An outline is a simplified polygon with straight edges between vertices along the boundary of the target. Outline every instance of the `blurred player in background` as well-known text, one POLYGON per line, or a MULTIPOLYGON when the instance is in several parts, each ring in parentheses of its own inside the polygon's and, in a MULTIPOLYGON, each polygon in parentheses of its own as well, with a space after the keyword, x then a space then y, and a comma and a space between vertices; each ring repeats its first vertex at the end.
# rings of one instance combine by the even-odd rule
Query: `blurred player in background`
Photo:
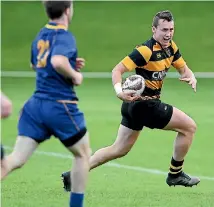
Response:
MULTIPOLYGON (((178 133, 174 143, 174 149, 171 161, 168 175, 166 181, 169 186, 178 185, 189 187, 196 185, 200 182, 199 178, 189 176, 182 171, 184 159, 191 145, 196 129, 196 124, 188 115, 176 108, 168 104, 163 103, 160 99, 161 90, 164 78, 171 65, 177 69, 181 76, 180 80, 188 83, 196 93, 196 79, 192 71, 191 71, 182 57, 180 52, 174 41, 172 40, 174 32, 174 22, 173 17, 170 11, 161 11, 156 14, 153 20, 152 27, 153 37, 142 44, 137 46, 130 55, 126 56, 113 70, 112 75, 112 81, 117 95, 123 102, 121 110, 122 114, 122 120, 119 129, 116 141, 112 145, 96 151, 90 159, 90 169, 92 169, 114 159, 124 156, 129 152, 139 136, 141 130, 145 127, 174 131, 178 133), (136 69, 136 74, 140 75, 144 77, 146 86, 141 98, 131 95, 123 92, 121 86, 122 78, 122 74, 136 69)), ((69 172, 62 173, 64 188, 68 191, 70 190, 71 184, 69 172)))
POLYGON ((0 97, 1 101, 1 119, 2 119, 6 118, 10 116, 12 112, 12 103, 10 99, 1 92, 0 96, 2 97, 0 97))
POLYGON ((36 89, 34 93, 24 105, 21 112, 18 124, 18 135, 14 149, 10 155, 6 157, 7 167, 7 172, 1 177, 3 178, 12 171, 23 166, 37 148, 39 144, 48 139, 53 135, 58 138, 63 145, 74 154, 74 162, 71 175, 73 182, 69 207, 83 207, 84 196, 89 168, 89 159, 91 151, 90 149, 89 138, 83 113, 78 108, 78 100, 73 86, 80 86, 84 78, 79 71, 85 64, 85 60, 78 57, 76 43, 73 34, 68 31, 68 27, 73 15, 73 3, 70 1, 43 1, 47 15, 50 20, 40 31, 32 43, 31 54, 31 64, 36 73, 36 89))
MULTIPOLYGON (((4 119, 10 116, 12 112, 12 104, 11 100, 1 92, 0 96, 2 97, 0 97, 1 103, 1 119, 4 119)), ((4 154, 4 149, 2 145, 1 146, 1 174, 5 174, 6 172, 6 164, 4 154)))

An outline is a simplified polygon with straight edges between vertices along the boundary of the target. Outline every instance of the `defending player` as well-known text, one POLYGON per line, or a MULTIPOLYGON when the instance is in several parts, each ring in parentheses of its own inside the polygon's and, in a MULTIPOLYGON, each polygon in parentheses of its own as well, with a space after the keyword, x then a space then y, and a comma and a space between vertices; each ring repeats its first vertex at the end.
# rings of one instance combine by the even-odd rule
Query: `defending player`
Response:
MULTIPOLYGON (((121 111, 122 113, 122 120, 119 129, 116 141, 112 145, 96 151, 90 159, 90 169, 92 169, 114 159, 124 156, 129 152, 136 141, 143 127, 155 128, 164 130, 177 131, 177 136, 174 143, 174 149, 169 171, 166 181, 169 186, 174 185, 179 185, 189 187, 196 185, 201 181, 198 178, 189 176, 182 171, 184 159, 191 145, 196 129, 196 124, 188 115, 176 108, 168 104, 163 103, 160 99, 161 88, 167 72, 171 65, 177 69, 181 76, 180 80, 188 83, 196 93, 196 78, 185 62, 180 53, 178 48, 173 40, 172 40, 174 32, 174 22, 173 17, 170 11, 161 11, 156 14, 153 20, 152 27, 153 37, 144 43, 136 47, 131 54, 126 57, 113 69, 112 76, 112 81, 117 95, 123 102, 121 111), (131 96, 123 93, 121 88, 122 74, 135 69, 137 74, 144 77, 146 86, 141 98, 142 100, 135 101, 136 97, 131 96)), ((62 173, 64 188, 68 191, 71 185, 69 173, 70 172, 62 173)))
POLYGON ((74 90, 74 86, 82 85, 83 77, 79 70, 83 67, 85 63, 84 59, 78 57, 75 39, 72 33, 68 32, 68 27, 73 15, 73 3, 70 1, 44 1, 45 10, 50 20, 48 24, 39 32, 32 44, 31 55, 31 63, 36 72, 36 89, 33 95, 25 104, 21 112, 18 124, 18 135, 14 149, 10 155, 6 157, 7 165, 7 171, 3 178, 12 171, 23 166, 38 146, 39 144, 48 139, 53 135, 58 138, 65 147, 74 154, 74 162, 71 175, 73 182, 70 200, 70 207, 83 207, 84 194, 89 166, 90 149, 89 138, 83 113, 78 108, 78 99, 74 90))
MULTIPOLYGON (((12 104, 11 100, 1 92, 0 96, 1 104, 1 119, 4 119, 10 116, 12 112, 12 104)), ((6 172, 6 165, 4 153, 4 149, 2 145, 1 146, 1 174, 5 174, 6 172)))

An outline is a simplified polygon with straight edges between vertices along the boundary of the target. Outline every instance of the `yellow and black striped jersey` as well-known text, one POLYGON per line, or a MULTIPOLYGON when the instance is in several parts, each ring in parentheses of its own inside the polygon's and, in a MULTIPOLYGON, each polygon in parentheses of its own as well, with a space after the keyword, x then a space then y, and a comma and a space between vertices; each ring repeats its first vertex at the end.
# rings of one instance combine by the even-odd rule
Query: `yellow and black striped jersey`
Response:
POLYGON ((143 76, 145 80, 145 84, 146 86, 144 91, 142 95, 151 96, 160 95, 161 90, 165 76, 171 65, 177 69, 182 68, 186 64, 180 53, 178 48, 172 40, 167 48, 162 48, 160 44, 153 38, 151 38, 144 43, 140 45, 136 46, 132 53, 125 57, 122 61, 126 68, 131 71, 135 69, 137 74, 143 76))

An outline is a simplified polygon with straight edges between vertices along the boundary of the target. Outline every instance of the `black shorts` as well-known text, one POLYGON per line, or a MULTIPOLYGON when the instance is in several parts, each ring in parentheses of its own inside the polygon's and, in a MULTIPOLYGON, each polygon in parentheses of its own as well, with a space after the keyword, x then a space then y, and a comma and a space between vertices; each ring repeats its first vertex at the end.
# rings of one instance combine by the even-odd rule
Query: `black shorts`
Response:
POLYGON ((163 129, 169 122, 172 116, 173 111, 173 107, 160 101, 159 99, 151 99, 153 100, 134 101, 136 102, 127 103, 123 102, 121 109, 122 119, 121 124, 133 130, 138 130, 136 131, 142 130, 144 126, 152 129, 156 128, 159 129, 163 129))

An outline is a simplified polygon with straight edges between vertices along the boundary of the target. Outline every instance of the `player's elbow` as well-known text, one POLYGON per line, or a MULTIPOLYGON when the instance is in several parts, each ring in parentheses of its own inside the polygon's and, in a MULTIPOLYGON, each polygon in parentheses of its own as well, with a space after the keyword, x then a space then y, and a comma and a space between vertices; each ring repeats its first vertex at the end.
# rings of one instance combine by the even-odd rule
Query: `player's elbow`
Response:
POLYGON ((121 62, 115 66, 112 71, 112 74, 118 74, 122 75, 124 73, 128 71, 128 69, 124 66, 122 62, 121 62))
POLYGON ((112 73, 117 73, 121 70, 118 69, 121 69, 117 66, 120 64, 117 65, 113 68, 112 73))

